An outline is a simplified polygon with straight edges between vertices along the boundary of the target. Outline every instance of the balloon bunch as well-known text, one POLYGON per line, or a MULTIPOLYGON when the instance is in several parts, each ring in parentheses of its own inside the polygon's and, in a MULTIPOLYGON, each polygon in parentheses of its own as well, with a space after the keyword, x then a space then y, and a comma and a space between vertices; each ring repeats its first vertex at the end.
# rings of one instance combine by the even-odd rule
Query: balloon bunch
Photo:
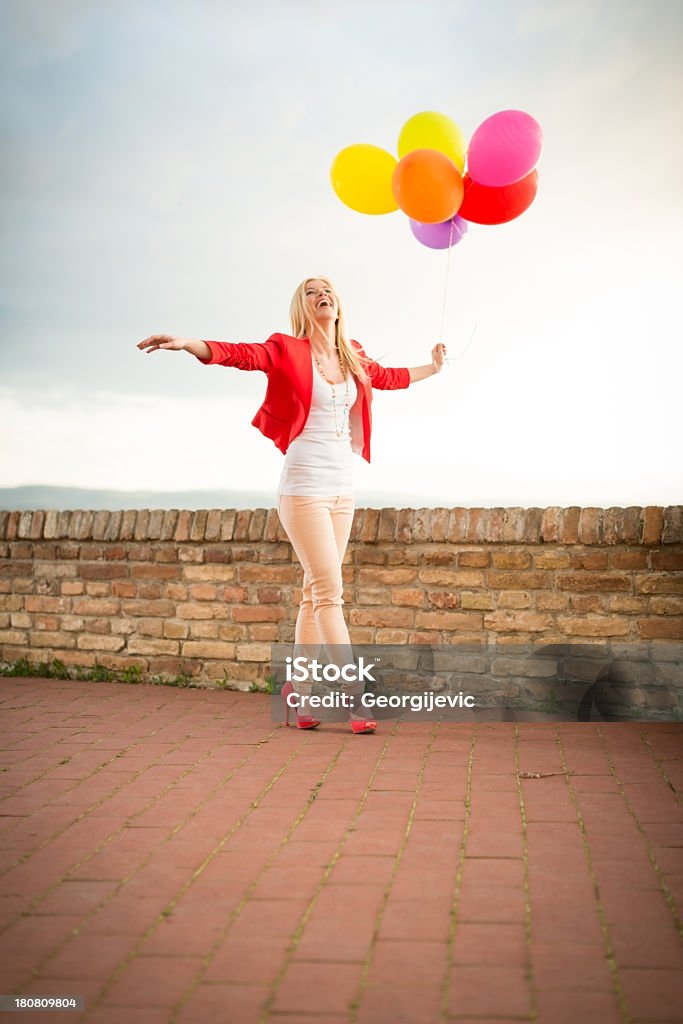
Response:
POLYGON ((504 110, 490 116, 475 130, 468 148, 460 128, 446 115, 429 111, 416 114, 405 123, 398 138, 398 159, 382 148, 364 143, 348 146, 337 154, 331 168, 332 185, 338 197, 353 210, 367 214, 384 214, 400 209, 408 216, 412 234, 426 247, 444 250, 458 243, 467 231, 468 222, 491 225, 511 221, 528 209, 535 197, 538 185, 537 163, 542 149, 541 127, 528 113, 516 110, 504 110))

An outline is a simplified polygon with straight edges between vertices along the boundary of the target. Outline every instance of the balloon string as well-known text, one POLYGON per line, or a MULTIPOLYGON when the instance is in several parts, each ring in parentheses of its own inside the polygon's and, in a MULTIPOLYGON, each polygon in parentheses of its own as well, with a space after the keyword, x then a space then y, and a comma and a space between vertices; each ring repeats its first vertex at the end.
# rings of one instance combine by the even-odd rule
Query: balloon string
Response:
POLYGON ((446 307, 450 268, 450 262, 451 250, 454 228, 454 221, 451 217, 449 240, 447 252, 447 263, 443 297, 441 316, 441 322, 439 336, 439 342, 443 341, 446 307))
MULTIPOLYGON (((448 250, 447 255, 447 263, 441 317, 441 321, 439 337, 439 342, 443 341, 446 308, 450 269, 450 260, 454 228, 454 219, 451 219, 448 250)), ((469 348, 474 338, 478 326, 475 324, 465 349, 454 357, 445 357, 445 362, 448 363, 463 357, 469 348)))
POLYGON ((463 351, 459 353, 454 357, 450 358, 446 356, 445 362, 449 363, 455 359, 459 359, 463 357, 467 351, 470 346, 475 335, 477 328, 476 323, 471 334, 468 342, 463 351))

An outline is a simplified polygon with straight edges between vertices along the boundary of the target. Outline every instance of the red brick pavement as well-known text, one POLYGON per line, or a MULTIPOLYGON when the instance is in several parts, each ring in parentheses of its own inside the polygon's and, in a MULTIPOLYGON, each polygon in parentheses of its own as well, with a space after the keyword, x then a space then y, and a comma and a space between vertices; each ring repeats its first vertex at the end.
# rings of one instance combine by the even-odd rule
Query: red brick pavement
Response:
MULTIPOLYGON (((264 695, 140 685, 7 678, 0 685, 3 737, 0 778, 0 992, 7 994, 81 994, 86 1010, 58 1014, 61 1024, 191 1024, 208 1019, 226 1024, 433 1024, 529 1021, 550 1024, 683 1021, 683 962, 681 908, 683 901, 683 732, 679 724, 383 722, 374 736, 353 736, 338 722, 307 733, 272 722, 270 699, 264 695)), ((45 1012, 28 1012, 24 1022, 51 1020, 45 1012)))

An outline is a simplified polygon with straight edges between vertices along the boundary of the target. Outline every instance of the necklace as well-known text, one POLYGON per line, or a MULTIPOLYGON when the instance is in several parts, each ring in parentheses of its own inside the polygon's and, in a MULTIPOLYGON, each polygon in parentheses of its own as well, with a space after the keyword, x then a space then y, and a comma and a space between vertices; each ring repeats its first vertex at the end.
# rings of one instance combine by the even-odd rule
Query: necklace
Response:
POLYGON ((340 353, 340 365, 345 378, 345 398, 342 413, 342 422, 340 430, 337 423, 337 409, 336 386, 333 382, 329 380, 324 372, 316 353, 311 349, 322 377, 331 386, 332 392, 333 412, 336 437, 341 437, 343 433, 345 417, 348 417, 349 403, 349 388, 348 375, 342 358, 340 353))

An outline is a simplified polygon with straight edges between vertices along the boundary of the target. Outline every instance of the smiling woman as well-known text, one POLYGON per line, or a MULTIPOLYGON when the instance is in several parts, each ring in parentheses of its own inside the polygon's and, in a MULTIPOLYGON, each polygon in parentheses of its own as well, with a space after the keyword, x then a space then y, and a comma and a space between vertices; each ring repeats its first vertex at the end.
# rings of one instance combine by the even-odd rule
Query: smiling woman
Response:
MULTIPOLYGON (((306 278, 294 292, 290 308, 292 335, 274 334, 264 343, 230 343, 154 335, 137 344, 139 349, 151 352, 162 349, 187 351, 205 364, 264 371, 268 379, 266 395, 252 423, 286 455, 278 487, 278 515, 304 571, 302 594, 295 630, 295 646, 317 653, 324 644, 332 663, 342 666, 353 662, 353 651, 343 613, 342 565, 354 518, 353 453, 370 462, 372 389, 399 390, 442 370, 446 349, 442 343, 433 347, 431 363, 412 368, 387 368, 368 357, 360 343, 348 337, 339 296, 327 277, 306 278)), ((367 719, 360 703, 362 685, 344 687, 351 699, 351 728, 355 734, 375 731, 377 722, 367 719)), ((321 721, 297 713, 298 728, 315 728, 321 721)), ((299 695, 310 694, 311 684, 297 684, 299 695)))

